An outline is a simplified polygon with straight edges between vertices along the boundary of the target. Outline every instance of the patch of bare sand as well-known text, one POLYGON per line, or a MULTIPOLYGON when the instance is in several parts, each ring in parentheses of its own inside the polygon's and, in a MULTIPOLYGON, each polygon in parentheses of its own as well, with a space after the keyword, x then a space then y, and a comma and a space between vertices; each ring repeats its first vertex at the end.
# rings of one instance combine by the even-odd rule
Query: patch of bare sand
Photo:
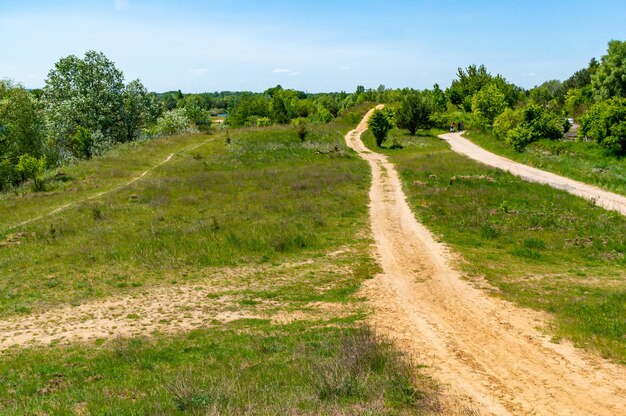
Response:
POLYGON ((554 344, 537 329, 546 326, 546 315, 516 307, 510 303, 489 296, 483 291, 462 280, 459 272, 451 267, 451 256, 447 248, 435 239, 427 229, 417 222, 405 198, 397 172, 385 156, 369 151, 360 140, 360 135, 367 127, 369 112, 358 127, 346 135, 346 143, 371 165, 372 183, 370 194, 370 218, 378 256, 383 272, 365 284, 363 290, 374 312, 370 320, 372 325, 421 363, 428 365, 431 375, 444 385, 443 414, 548 415, 626 415, 626 369, 576 349, 566 343, 554 344))
POLYGON ((270 319, 274 324, 284 324, 299 320, 326 320, 330 317, 339 317, 354 313, 353 306, 332 303, 314 302, 297 309, 270 299, 255 299, 252 303, 241 291, 263 291, 270 280, 275 288, 303 278, 313 264, 316 271, 343 273, 350 272, 335 265, 315 264, 314 259, 277 265, 214 270, 212 276, 202 283, 151 288, 140 293, 87 302, 77 306, 63 306, 43 312, 9 317, 0 321, 0 351, 15 347, 46 345, 53 343, 70 343, 121 337, 146 336, 155 333, 180 333, 199 328, 208 327, 246 318, 270 319), (259 275, 268 277, 263 279, 259 275))

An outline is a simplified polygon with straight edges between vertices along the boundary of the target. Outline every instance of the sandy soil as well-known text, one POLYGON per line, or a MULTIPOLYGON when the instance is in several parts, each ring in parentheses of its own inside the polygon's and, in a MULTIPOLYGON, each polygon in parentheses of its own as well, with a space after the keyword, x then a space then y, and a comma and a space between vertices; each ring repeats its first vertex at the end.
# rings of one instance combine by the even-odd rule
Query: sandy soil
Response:
POLYGON ((432 376, 444 386, 443 401, 446 415, 490 414, 497 415, 626 415, 626 369, 575 349, 567 343, 554 344, 536 328, 545 327, 548 317, 542 314, 522 309, 504 301, 490 297, 483 291, 462 280, 459 273, 451 267, 452 255, 427 229, 417 222, 406 201, 397 172, 385 156, 369 151, 360 140, 360 135, 366 128, 367 115, 359 126, 346 136, 346 143, 371 165, 372 179, 370 213, 372 231, 376 242, 377 256, 384 271, 366 284, 363 290, 373 309, 371 321, 378 331, 390 338, 420 363, 428 365, 432 376))
POLYGON ((525 180, 548 185, 568 192, 591 201, 604 208, 617 211, 626 216, 626 197, 600 189, 600 188, 515 162, 487 151, 461 136, 462 133, 449 133, 438 136, 450 144, 452 150, 486 165, 504 170, 525 180))
MULTIPOLYGON (((299 320, 325 321, 331 317, 343 317, 357 312, 354 306, 335 303, 312 302, 297 309, 271 299, 255 299, 255 305, 242 304, 241 300, 250 300, 244 295, 238 295, 243 290, 263 290, 267 285, 267 280, 257 276, 270 276, 274 285, 288 284, 298 279, 305 279, 313 264, 315 269, 342 273, 334 266, 325 264, 324 258, 291 263, 284 263, 278 266, 226 268, 209 272, 205 281, 194 284, 155 287, 125 296, 114 296, 106 299, 89 301, 76 306, 68 305, 52 308, 44 312, 12 316, 0 320, 0 354, 10 348, 87 342, 100 339, 141 336, 149 336, 155 332, 169 334, 183 333, 195 329, 214 326, 245 318, 271 319, 272 323, 283 324, 299 320)), ((337 253, 328 253, 327 257, 334 257, 337 253)))

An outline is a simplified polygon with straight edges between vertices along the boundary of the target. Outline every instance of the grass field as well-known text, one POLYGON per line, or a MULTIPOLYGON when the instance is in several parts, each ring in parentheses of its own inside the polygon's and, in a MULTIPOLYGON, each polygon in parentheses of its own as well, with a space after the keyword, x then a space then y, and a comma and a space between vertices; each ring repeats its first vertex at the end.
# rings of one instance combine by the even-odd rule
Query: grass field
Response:
MULTIPOLYGON (((361 282, 379 271, 371 255, 367 205, 370 179, 368 166, 343 145, 343 133, 354 127, 367 109, 365 105, 330 125, 312 127, 306 142, 301 144, 292 127, 216 131, 208 136, 170 137, 117 150, 107 156, 64 169, 68 181, 48 184, 49 193, 33 194, 26 187, 20 195, 4 195, 0 205, 14 217, 3 225, 41 214, 71 200, 78 200, 102 189, 112 189, 162 161, 170 152, 180 150, 171 160, 130 185, 4 233, 0 250, 0 316, 15 321, 66 305, 84 305, 119 296, 135 296, 174 287, 209 291, 200 310, 208 316, 198 328, 174 333, 149 332, 137 337, 91 339, 86 343, 6 349, 0 360, 0 414, 15 415, 260 414, 424 414, 437 407, 436 386, 419 373, 419 368, 360 323, 367 313, 357 292, 361 282), (223 312, 235 315, 227 322, 210 318, 223 312), (205 143, 193 150, 181 150, 198 143, 205 143)), ((132 321, 144 318, 132 313, 115 319, 132 321)), ((174 322, 194 312, 192 304, 174 322)), ((60 323, 49 322, 52 331, 60 323)))
MULTIPOLYGON (((445 143, 436 137, 438 132, 412 137, 394 129, 386 143, 391 144, 395 139, 405 149, 383 150, 396 165, 411 205, 418 219, 438 235, 464 258, 460 265, 470 280, 482 282, 485 278, 495 294, 529 307, 550 312, 554 317, 554 336, 572 339, 576 344, 600 351, 605 356, 626 363, 626 268, 626 219, 616 213, 594 206, 589 202, 549 187, 525 182, 505 172, 490 168, 453 153, 445 143)), ((362 136, 367 146, 375 150, 374 138, 369 131, 362 136)))
POLYGON ((564 141, 556 141, 544 140, 530 144, 524 153, 520 153, 515 151, 503 141, 497 140, 493 134, 472 131, 463 135, 489 151, 528 165, 600 187, 612 192, 626 195, 626 158, 612 150, 603 147, 594 142, 564 141))

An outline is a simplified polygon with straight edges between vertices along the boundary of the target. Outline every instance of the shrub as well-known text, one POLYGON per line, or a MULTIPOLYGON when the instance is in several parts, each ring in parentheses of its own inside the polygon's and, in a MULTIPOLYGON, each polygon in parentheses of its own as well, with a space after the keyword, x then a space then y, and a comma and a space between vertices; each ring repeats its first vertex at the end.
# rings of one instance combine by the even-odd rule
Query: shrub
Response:
POLYGON ((23 180, 33 180, 33 190, 38 191, 43 190, 43 183, 40 177, 45 172, 46 166, 46 159, 44 155, 38 159, 30 155, 20 155, 16 168, 17 172, 22 176, 23 180))
POLYGON ((69 147, 75 157, 89 159, 92 157, 92 149, 94 141, 92 135, 90 131, 84 127, 78 126, 73 134, 69 138, 68 143, 69 147))
POLYGON ((187 116, 185 109, 174 109, 164 113, 161 117, 158 118, 156 128, 156 133, 160 135, 170 135, 186 133, 192 131, 191 122, 187 116))
POLYGON ((301 142, 305 142, 304 141, 308 133, 308 125, 305 118, 300 117, 293 120, 292 123, 301 142))

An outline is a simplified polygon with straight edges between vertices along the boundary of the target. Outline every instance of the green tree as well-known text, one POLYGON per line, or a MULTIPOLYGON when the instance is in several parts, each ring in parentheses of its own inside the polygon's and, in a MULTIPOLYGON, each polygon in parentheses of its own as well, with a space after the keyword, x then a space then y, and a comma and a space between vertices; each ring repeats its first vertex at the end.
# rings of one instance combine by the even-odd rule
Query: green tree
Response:
POLYGON ((600 66, 591 77, 591 84, 596 101, 605 100, 614 97, 626 97, 626 41, 621 41, 613 40, 609 42, 607 54, 602 57, 600 66))
POLYGON ((53 139, 62 146, 67 147, 69 137, 75 132, 78 126, 85 128, 97 137, 116 142, 134 140, 138 135, 141 127, 154 118, 154 111, 151 107, 151 102, 145 89, 138 79, 125 86, 123 74, 102 52, 88 51, 82 59, 72 55, 60 59, 55 65, 54 69, 49 72, 43 94, 46 114, 53 139))
POLYGON ((377 146, 380 147, 387 137, 389 131, 393 128, 393 124, 387 111, 376 109, 372 114, 368 122, 368 128, 372 130, 372 132, 375 137, 377 146))
POLYGON ((155 108, 157 104, 153 96, 151 96, 141 82, 137 79, 132 81, 125 86, 122 92, 122 106, 120 115, 123 131, 122 141, 132 141, 138 138, 142 129, 156 122, 156 116, 157 112, 155 108))
POLYGON ((493 83, 479 90, 471 99, 472 109, 480 124, 484 126, 491 125, 497 115, 499 115, 504 109, 506 107, 505 96, 493 83))
POLYGON ((618 148, 622 153, 626 153, 626 98, 614 97, 614 98, 594 104, 585 115, 581 118, 579 135, 591 138, 602 145, 611 148, 618 148))
POLYGON ((399 105, 395 113, 396 125, 400 128, 408 130, 411 135, 415 135, 417 129, 430 127, 430 117, 432 113, 433 106, 430 97, 424 93, 412 89, 405 92, 402 97, 399 105))
POLYGON ((17 163, 17 159, 20 155, 28 153, 37 157, 43 153, 44 121, 35 99, 23 88, 19 86, 13 86, 6 82, 0 92, 4 91, 4 95, 0 95, 0 158, 10 159, 13 163, 17 163))

